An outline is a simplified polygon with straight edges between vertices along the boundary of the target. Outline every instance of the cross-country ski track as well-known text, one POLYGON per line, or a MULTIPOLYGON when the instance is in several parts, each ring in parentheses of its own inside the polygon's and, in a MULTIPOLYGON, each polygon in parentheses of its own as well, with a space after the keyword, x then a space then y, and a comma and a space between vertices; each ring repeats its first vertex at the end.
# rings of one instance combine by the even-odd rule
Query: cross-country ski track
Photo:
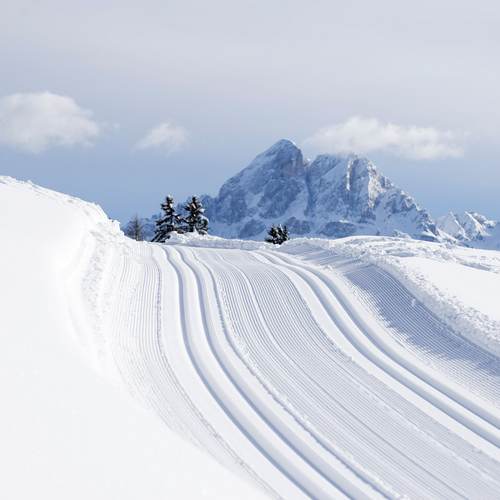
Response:
POLYGON ((294 254, 265 249, 215 248, 175 244, 133 244, 133 252, 115 254, 108 275, 109 302, 104 321, 110 336, 110 349, 123 380, 131 392, 155 411, 168 425, 237 473, 245 476, 273 498, 498 498, 500 494, 500 361, 490 353, 454 334, 412 296, 403 285, 380 269, 295 247, 294 254))

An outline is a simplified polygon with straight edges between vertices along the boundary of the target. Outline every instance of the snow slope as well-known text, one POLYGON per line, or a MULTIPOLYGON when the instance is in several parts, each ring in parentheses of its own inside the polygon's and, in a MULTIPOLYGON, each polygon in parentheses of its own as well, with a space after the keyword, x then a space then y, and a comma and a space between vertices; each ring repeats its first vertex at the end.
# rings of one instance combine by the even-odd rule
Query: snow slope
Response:
POLYGON ((68 310, 91 309, 90 301, 80 307, 83 291, 89 299, 99 290, 99 260, 95 253, 98 238, 118 241, 124 237, 98 207, 80 200, 5 177, 0 177, 0 228, 9 238, 2 237, 0 247, 0 391, 2 398, 0 417, 0 498, 12 500, 40 499, 121 500, 180 498, 217 498, 234 499, 235 489, 242 498, 259 498, 259 492, 237 478, 166 428, 159 419, 138 404, 117 383, 113 385, 89 368, 89 361, 111 376, 114 372, 105 361, 103 342, 97 342, 95 328, 89 328, 86 316, 78 331, 68 310), (87 277, 83 288, 80 267, 85 268, 87 277))
MULTIPOLYGON (((303 239, 291 241, 277 249, 262 243, 214 238, 177 236, 164 245, 135 242, 125 238, 94 206, 7 180, 6 189, 41 192, 46 202, 74 206, 78 223, 66 236, 62 225, 54 229, 54 243, 46 243, 47 251, 37 267, 48 268, 46 279, 61 286, 64 267, 71 266, 67 292, 56 304, 55 316, 69 304, 84 354, 100 372, 161 418, 164 424, 240 477, 251 481, 263 493, 275 498, 498 498, 500 491, 500 362, 496 349, 495 310, 487 300, 472 301, 465 288, 475 286, 495 288, 500 259, 497 252, 478 252, 404 239, 368 237, 334 241, 303 239), (456 266, 485 274, 474 274, 453 298, 442 291, 465 279, 456 266), (449 311, 467 305, 467 323, 449 311), (481 332, 481 323, 485 318, 492 322, 481 332)), ((12 251, 11 260, 22 266, 33 246, 28 245, 22 260, 12 251)), ((245 482, 234 482, 233 497, 245 492, 245 482)), ((231 480, 214 475, 214 484, 231 480)), ((10 272, 13 279, 21 272, 19 268, 10 272)))
POLYGON ((500 310, 498 306, 498 300, 500 288, 500 252, 466 248, 448 244, 431 243, 407 239, 376 237, 353 237, 329 241, 317 239, 294 239, 282 247, 280 251, 296 253, 302 256, 314 256, 314 262, 339 270, 344 267, 350 271, 356 267, 372 270, 378 274, 385 272, 402 284, 420 301, 450 328, 472 342, 500 355, 500 310))

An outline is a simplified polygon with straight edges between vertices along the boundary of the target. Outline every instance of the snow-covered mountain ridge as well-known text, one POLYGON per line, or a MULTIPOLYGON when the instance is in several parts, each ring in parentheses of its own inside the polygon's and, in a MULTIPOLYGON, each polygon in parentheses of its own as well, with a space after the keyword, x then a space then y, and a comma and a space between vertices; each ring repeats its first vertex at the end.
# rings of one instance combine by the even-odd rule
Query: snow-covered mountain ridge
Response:
MULTIPOLYGON (((474 212, 451 213, 435 221, 427 211, 416 203, 413 197, 398 187, 382 174, 370 160, 356 155, 331 155, 321 154, 311 161, 304 158, 302 152, 293 142, 283 139, 259 155, 245 168, 224 183, 215 197, 203 195, 201 199, 206 208, 205 213, 210 220, 210 232, 220 237, 262 240, 270 226, 278 223, 287 225, 292 237, 310 237, 335 238, 360 235, 375 235, 408 237, 419 240, 450 242, 465 246, 489 249, 500 249, 500 224, 474 212)), ((150 239, 154 235, 157 214, 142 220, 145 239, 150 239)), ((179 204, 177 209, 181 211, 184 204, 179 204)))
MULTIPOLYGON (((412 238, 431 241, 441 241, 449 238, 439 229, 427 211, 418 206, 412 197, 396 186, 386 177, 380 173, 370 160, 354 155, 319 155, 312 161, 303 158, 302 151, 290 140, 280 140, 270 148, 257 156, 248 166, 224 183, 216 197, 205 195, 201 197, 210 221, 211 233, 228 238, 262 239, 270 225, 274 223, 286 224, 293 236, 315 236, 333 238, 357 235, 381 235, 408 236, 412 238)), ((154 228, 154 218, 145 221, 147 236, 154 228)))
POLYGON ((455 213, 451 212, 437 220, 437 224, 440 229, 453 237, 459 242, 467 246, 485 249, 500 249, 500 222, 489 220, 483 215, 473 212, 466 211, 462 213, 455 213))
POLYGON ((361 234, 378 234, 393 235, 404 233, 419 239, 437 240, 440 236, 434 222, 425 210, 420 209, 411 197, 395 186, 387 178, 380 174, 369 160, 352 155, 346 156, 321 155, 311 162, 304 159, 301 150, 290 141, 281 140, 259 156, 247 167, 224 184, 216 198, 206 198, 207 214, 211 221, 214 233, 226 237, 261 238, 271 224, 276 222, 286 224, 292 234, 333 238, 361 234))

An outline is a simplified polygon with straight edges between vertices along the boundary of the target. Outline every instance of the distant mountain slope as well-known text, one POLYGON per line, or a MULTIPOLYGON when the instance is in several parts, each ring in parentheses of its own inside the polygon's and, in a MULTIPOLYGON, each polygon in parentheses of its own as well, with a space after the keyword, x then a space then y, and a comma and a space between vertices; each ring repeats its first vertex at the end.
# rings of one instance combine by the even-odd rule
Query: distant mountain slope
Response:
MULTIPOLYGON (((211 233, 228 238, 262 239, 270 225, 274 223, 287 224, 292 236, 316 236, 332 238, 354 235, 406 235, 412 238, 433 241, 447 238, 438 228, 428 212, 417 205, 412 197, 397 187, 386 177, 379 173, 374 164, 366 158, 355 156, 320 155, 312 162, 304 159, 301 150, 289 140, 281 140, 260 154, 244 169, 224 183, 216 197, 201 196, 210 222, 211 233)), ((143 220, 148 237, 154 230, 154 217, 143 220)))
POLYGON ((455 213, 451 212, 444 216, 439 218, 437 222, 438 227, 443 231, 447 233, 460 242, 467 246, 479 248, 500 250, 500 222, 489 220, 484 216, 475 212, 465 212, 461 213, 455 213))

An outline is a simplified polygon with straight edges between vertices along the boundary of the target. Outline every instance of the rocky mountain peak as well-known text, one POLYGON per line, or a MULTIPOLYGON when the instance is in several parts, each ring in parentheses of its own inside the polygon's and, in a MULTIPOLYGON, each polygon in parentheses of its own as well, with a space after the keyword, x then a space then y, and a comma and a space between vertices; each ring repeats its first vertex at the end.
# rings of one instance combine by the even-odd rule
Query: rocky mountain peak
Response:
POLYGON ((379 173, 373 163, 367 159, 354 154, 344 155, 321 154, 311 162, 305 161, 301 150, 290 140, 280 140, 258 156, 244 169, 225 183, 216 198, 206 198, 208 216, 211 220, 212 231, 225 237, 261 238, 272 223, 288 224, 291 235, 308 235, 336 237, 358 234, 408 234, 415 238, 439 239, 439 233, 428 213, 417 206, 413 199, 398 188, 388 179, 379 173))
POLYGON ((306 164, 303 157, 302 152, 291 140, 283 139, 277 142, 272 146, 256 157, 241 173, 244 178, 248 173, 257 174, 261 174, 266 170, 273 170, 277 176, 290 176, 303 175, 306 164))
POLYGON ((249 165, 224 183, 216 197, 206 196, 202 197, 213 234, 231 238, 262 239, 271 224, 286 224, 292 236, 319 236, 333 238, 359 234, 404 235, 419 239, 440 240, 448 237, 438 229, 428 213, 417 205, 413 198, 393 184, 388 178, 381 174, 370 160, 353 154, 345 155, 320 154, 312 161, 305 160, 301 151, 292 141, 282 139, 254 158, 249 165))

